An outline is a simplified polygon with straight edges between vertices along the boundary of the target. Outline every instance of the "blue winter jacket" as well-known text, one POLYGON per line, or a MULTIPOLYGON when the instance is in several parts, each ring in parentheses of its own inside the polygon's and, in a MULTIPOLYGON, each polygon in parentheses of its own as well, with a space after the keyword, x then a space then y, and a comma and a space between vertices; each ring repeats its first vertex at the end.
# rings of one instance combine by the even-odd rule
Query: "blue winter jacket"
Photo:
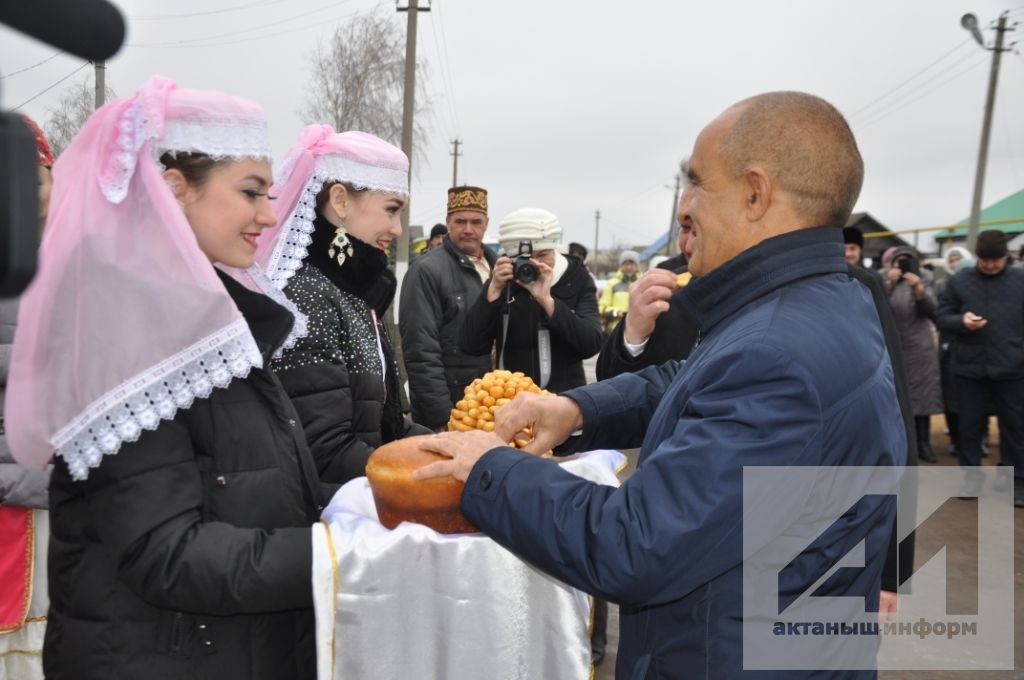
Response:
MULTIPOLYGON (((492 449, 474 466, 461 499, 462 510, 481 530, 525 559, 568 584, 620 604, 620 640, 616 678, 734 678, 874 677, 876 672, 744 671, 742 627, 743 466, 894 466, 906 456, 905 433, 879 320, 867 289, 848 277, 840 230, 822 227, 798 231, 766 240, 680 290, 674 299, 701 328, 701 341, 685 363, 668 363, 564 393, 581 407, 584 424, 576 449, 641 447, 636 472, 618 489, 586 482, 541 459, 506 448, 492 449)), ((866 547, 864 568, 839 569, 815 594, 863 596, 868 610, 877 609, 880 576, 895 514, 893 496, 877 496, 852 508, 779 579, 780 598, 804 592, 860 542, 866 547)), ((777 534, 761 536, 763 543, 787 538, 785 526, 777 534)))

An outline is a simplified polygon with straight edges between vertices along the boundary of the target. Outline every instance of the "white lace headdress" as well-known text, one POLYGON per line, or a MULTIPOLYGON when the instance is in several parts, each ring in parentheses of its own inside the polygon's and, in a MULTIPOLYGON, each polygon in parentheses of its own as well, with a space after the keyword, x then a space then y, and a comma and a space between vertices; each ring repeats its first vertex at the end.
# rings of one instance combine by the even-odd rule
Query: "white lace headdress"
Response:
POLYGON ((307 256, 316 217, 316 198, 324 186, 333 182, 343 182, 356 188, 408 196, 409 160, 401 150, 373 135, 357 131, 337 133, 329 125, 312 125, 305 128, 299 140, 288 152, 275 180, 275 188, 278 198, 275 206, 281 219, 272 236, 261 240, 255 259, 274 285, 282 290, 307 256))
POLYGON ((55 450, 66 462, 73 478, 83 480, 102 459, 191 404, 264 363, 247 324, 201 249, 183 213, 163 179, 157 159, 164 151, 199 152, 218 158, 269 158, 269 145, 263 109, 248 101, 215 92, 179 89, 169 80, 154 76, 133 98, 113 101, 94 113, 55 164, 49 217, 41 248, 39 273, 22 300, 6 400, 7 438, 15 457, 26 466, 43 468, 55 450))

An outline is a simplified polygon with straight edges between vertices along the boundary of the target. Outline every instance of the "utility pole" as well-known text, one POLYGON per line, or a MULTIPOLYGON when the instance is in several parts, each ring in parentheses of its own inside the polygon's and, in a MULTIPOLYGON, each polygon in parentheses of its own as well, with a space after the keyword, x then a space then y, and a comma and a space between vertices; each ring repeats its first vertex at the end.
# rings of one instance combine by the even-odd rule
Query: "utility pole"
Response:
POLYGON ((676 215, 678 210, 678 205, 682 179, 681 172, 677 172, 675 178, 675 185, 673 197, 673 206, 669 224, 669 237, 667 245, 667 253, 674 256, 678 240, 676 215))
POLYGON ((454 150, 450 153, 453 157, 453 172, 452 187, 459 186, 458 179, 458 159, 461 154, 459 147, 462 143, 460 139, 456 139, 451 142, 454 146, 454 150))
POLYGON ((98 109, 105 104, 105 61, 102 60, 94 62, 95 105, 93 109, 98 109))
POLYGON ((980 219, 981 207, 995 98, 999 70, 1002 52, 1007 51, 1003 46, 1005 32, 1013 29, 1006 26, 1007 17, 1005 11, 1000 17, 997 25, 995 45, 991 48, 985 47, 977 27, 977 19, 971 14, 964 15, 961 20, 962 26, 973 34, 976 41, 985 49, 992 50, 992 62, 990 71, 983 123, 967 238, 967 248, 973 251, 976 243, 980 219))
MULTIPOLYGON (((398 6, 396 1, 396 12, 407 12, 407 27, 404 81, 403 122, 402 131, 402 148, 410 162, 409 174, 410 194, 413 174, 413 125, 415 90, 416 54, 417 20, 419 11, 429 11, 430 7, 419 8, 417 0, 409 0, 406 8, 398 6)), ((396 278, 401 282, 408 267, 410 252, 410 242, 409 223, 411 207, 411 195, 401 215, 402 233, 397 240, 396 265, 396 278)), ((398 305, 395 303, 395 319, 399 314, 398 305)))
POLYGON ((598 273, 599 251, 598 253, 599 234, 600 210, 599 209, 595 211, 595 235, 593 259, 595 277, 598 273))

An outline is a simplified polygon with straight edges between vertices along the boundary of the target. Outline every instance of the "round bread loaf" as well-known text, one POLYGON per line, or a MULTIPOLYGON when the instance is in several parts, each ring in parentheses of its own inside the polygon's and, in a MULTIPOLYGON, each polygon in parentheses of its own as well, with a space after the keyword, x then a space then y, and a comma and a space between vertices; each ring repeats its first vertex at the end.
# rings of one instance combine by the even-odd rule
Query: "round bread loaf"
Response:
POLYGON ((377 448, 368 460, 366 471, 380 521, 386 528, 393 529, 404 520, 429 526, 440 533, 448 534, 478 532, 479 530, 466 519, 459 507, 464 484, 450 476, 421 480, 414 479, 411 472, 430 463, 447 459, 441 455, 419 449, 419 443, 429 435, 423 435, 394 441, 377 448))

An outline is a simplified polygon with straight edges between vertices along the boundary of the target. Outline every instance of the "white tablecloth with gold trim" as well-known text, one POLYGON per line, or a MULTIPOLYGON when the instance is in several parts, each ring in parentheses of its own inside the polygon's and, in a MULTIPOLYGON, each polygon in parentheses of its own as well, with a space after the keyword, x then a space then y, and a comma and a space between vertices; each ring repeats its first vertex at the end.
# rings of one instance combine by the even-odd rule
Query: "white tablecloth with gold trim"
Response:
MULTIPOLYGON (((585 679, 591 677, 589 629, 591 598, 533 568, 482 534, 443 536, 422 525, 404 523, 391 532, 379 524, 366 477, 345 484, 324 512, 324 522, 314 528, 314 582, 319 680, 434 678, 477 678, 491 680, 531 678, 585 679)), ((593 451, 561 463, 567 470, 598 483, 617 485, 616 471, 625 459, 618 451, 593 451)))

